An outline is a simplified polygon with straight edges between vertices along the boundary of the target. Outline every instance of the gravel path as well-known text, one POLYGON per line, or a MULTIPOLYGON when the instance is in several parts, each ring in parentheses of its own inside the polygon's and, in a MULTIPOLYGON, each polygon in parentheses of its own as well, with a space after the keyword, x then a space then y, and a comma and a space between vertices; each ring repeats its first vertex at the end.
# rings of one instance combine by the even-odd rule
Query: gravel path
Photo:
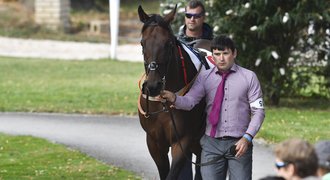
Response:
MULTIPOLYGON (((0 37, 0 56, 16 57, 37 58, 55 59, 68 60, 94 60, 102 58, 110 58, 110 44, 100 43, 74 42, 66 42, 50 40, 43 40, 21 39, 16 38, 0 37)), ((131 61, 138 61, 142 62, 143 59, 141 46, 138 44, 125 44, 117 47, 117 56, 118 60, 131 61)))

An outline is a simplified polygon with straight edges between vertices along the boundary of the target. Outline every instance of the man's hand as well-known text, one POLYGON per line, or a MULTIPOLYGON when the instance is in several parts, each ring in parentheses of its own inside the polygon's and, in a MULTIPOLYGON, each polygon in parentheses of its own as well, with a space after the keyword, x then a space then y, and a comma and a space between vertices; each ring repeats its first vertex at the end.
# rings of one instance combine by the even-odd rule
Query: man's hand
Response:
POLYGON ((176 99, 176 95, 172 92, 165 90, 163 90, 160 95, 163 99, 165 99, 170 102, 173 103, 174 103, 176 99))
POLYGON ((242 156, 247 150, 250 144, 250 143, 246 138, 242 137, 235 145, 236 145, 236 149, 237 153, 236 154, 236 158, 238 158, 242 156))

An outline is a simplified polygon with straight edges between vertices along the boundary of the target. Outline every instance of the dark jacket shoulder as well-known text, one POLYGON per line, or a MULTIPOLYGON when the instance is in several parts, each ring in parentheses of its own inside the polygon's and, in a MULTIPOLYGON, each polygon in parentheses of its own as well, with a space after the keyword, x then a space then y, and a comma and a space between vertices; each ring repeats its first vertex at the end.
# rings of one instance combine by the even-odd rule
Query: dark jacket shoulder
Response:
POLYGON ((210 25, 206 24, 208 23, 203 23, 203 28, 202 26, 203 32, 203 33, 201 37, 191 37, 187 36, 185 32, 186 30, 186 25, 181 26, 178 33, 177 38, 181 41, 189 45, 190 42, 200 39, 204 39, 211 40, 213 39, 213 30, 210 25))

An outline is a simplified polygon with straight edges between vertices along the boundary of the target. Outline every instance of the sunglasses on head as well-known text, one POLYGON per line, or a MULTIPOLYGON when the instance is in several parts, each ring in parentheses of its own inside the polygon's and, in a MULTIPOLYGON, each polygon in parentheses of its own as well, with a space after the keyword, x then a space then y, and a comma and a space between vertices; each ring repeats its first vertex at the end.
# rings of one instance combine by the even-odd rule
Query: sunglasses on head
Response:
POLYGON ((189 18, 194 17, 194 19, 197 19, 202 17, 203 16, 205 15, 203 13, 195 14, 189 13, 185 13, 185 17, 191 19, 189 18))
POLYGON ((276 162, 275 165, 278 170, 282 168, 287 166, 289 163, 285 162, 276 162))

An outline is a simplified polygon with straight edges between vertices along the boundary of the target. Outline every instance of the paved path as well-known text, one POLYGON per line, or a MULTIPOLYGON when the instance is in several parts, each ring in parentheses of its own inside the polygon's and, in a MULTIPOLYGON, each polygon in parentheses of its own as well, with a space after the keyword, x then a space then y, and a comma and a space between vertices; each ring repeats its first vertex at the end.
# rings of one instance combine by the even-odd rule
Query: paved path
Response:
MULTIPOLYGON (((30 135, 45 138, 53 142, 62 144, 78 150, 107 163, 133 171, 141 175, 146 179, 158 179, 156 167, 149 154, 145 140, 145 134, 140 125, 137 117, 106 116, 98 115, 77 115, 55 114, 9 113, 0 113, 0 132, 16 135, 30 135)), ((273 164, 274 160, 271 149, 255 141, 254 146, 253 179, 258 179, 267 175, 274 174, 273 164)))
MULTIPOLYGON (((43 40, 21 39, 14 38, 0 37, 0 56, 18 57, 37 58, 55 59, 68 60, 87 60, 105 58, 110 58, 110 45, 103 43, 72 42, 66 42, 50 40, 43 40)), ((133 61, 137 61, 142 62, 143 59, 141 46, 138 44, 127 44, 118 46, 117 51, 117 56, 118 60, 133 61)))

